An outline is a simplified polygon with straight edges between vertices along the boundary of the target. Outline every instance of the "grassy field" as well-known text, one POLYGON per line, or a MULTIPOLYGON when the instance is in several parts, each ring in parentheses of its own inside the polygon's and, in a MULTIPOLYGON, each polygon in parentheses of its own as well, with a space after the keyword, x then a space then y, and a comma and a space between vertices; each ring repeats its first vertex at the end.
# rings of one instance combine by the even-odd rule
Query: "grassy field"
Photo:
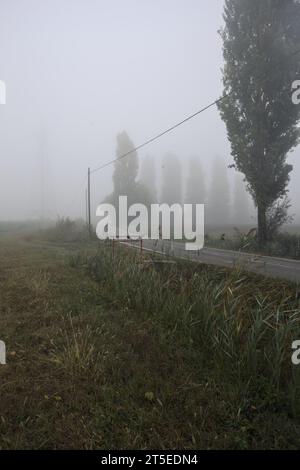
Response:
POLYGON ((49 242, 45 239, 27 236, 19 239, 0 239, 0 339, 7 343, 7 366, 0 366, 0 449, 76 449, 115 448, 137 449, 221 449, 300 448, 300 370, 291 364, 291 340, 300 338, 300 291, 295 285, 209 267, 185 264, 167 265, 150 263, 124 248, 118 249, 113 259, 109 244, 49 242))

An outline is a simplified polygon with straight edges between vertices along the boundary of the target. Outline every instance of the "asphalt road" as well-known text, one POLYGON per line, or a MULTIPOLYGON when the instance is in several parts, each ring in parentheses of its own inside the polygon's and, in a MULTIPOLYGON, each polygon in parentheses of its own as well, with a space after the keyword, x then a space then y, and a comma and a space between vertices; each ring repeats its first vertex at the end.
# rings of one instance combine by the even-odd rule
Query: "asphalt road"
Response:
MULTIPOLYGON (((167 256, 185 259, 196 262, 225 267, 238 267, 242 269, 263 275, 299 282, 300 282, 300 261, 273 257, 263 256, 227 250, 208 248, 204 248, 199 251, 186 251, 184 243, 178 242, 174 242, 163 240, 143 240, 142 244, 144 250, 158 253, 167 256)), ((140 249, 140 242, 125 242, 131 246, 140 249)))

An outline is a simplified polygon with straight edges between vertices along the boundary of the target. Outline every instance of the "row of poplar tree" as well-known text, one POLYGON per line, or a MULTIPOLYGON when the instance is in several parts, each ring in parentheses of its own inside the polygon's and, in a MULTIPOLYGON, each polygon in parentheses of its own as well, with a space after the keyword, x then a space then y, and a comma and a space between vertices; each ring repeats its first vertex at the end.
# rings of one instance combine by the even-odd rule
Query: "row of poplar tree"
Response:
MULTIPOLYGON (((127 195, 129 204, 140 203, 148 205, 152 203, 166 203, 170 205, 176 203, 205 204, 205 215, 206 223, 217 225, 225 225, 231 223, 239 225, 251 223, 250 210, 251 210, 249 198, 241 175, 237 173, 232 194, 231 195, 228 173, 228 168, 223 158, 219 157, 214 158, 210 174, 203 169, 200 159, 195 156, 188 160, 187 165, 183 164, 175 154, 169 153, 162 158, 160 164, 156 164, 156 159, 150 156, 143 157, 140 164, 137 152, 133 152, 127 157, 121 159, 116 162, 113 175, 113 192, 106 198, 106 202, 113 203, 117 208, 119 195, 127 195), (187 167, 187 175, 182 171, 185 166, 187 167)), ((125 131, 117 135, 117 156, 123 155, 134 150, 134 144, 125 131)))

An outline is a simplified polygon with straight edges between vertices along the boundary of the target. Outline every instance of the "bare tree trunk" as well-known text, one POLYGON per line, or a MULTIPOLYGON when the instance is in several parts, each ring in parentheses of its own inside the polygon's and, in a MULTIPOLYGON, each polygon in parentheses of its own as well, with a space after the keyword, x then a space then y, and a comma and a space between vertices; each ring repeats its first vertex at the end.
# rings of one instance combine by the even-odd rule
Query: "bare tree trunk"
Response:
POLYGON ((258 208, 258 242, 261 247, 265 245, 267 241, 267 226, 266 209, 265 205, 259 203, 258 208))

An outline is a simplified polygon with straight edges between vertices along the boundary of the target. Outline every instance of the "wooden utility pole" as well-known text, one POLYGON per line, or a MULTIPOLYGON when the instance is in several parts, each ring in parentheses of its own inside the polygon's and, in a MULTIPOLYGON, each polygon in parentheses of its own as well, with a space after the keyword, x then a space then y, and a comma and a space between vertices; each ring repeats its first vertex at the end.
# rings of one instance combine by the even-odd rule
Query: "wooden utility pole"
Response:
POLYGON ((87 206, 88 218, 88 228, 90 236, 91 236, 91 205, 90 188, 90 168, 88 168, 88 189, 87 202, 88 208, 87 206))
POLYGON ((87 196, 88 192, 87 194, 87 187, 85 190, 85 219, 86 227, 88 227, 88 205, 87 200, 88 200, 87 196))

